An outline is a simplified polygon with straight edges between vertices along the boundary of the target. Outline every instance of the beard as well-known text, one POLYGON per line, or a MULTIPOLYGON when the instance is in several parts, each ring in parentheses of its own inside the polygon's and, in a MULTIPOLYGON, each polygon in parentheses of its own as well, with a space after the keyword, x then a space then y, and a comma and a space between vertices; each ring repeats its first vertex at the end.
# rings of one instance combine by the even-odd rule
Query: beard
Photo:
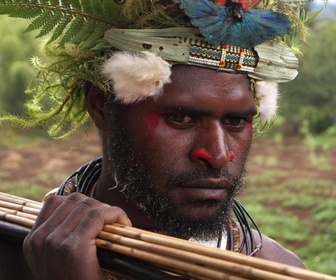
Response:
MULTIPOLYGON (((121 125, 120 114, 116 113, 119 118, 113 117, 110 121, 109 134, 107 137, 107 150, 109 165, 109 170, 111 177, 115 179, 118 190, 122 192, 126 199, 147 215, 150 220, 154 222, 158 229, 168 235, 186 239, 192 237, 197 240, 202 240, 207 241, 218 237, 224 229, 228 229, 232 219, 232 206, 235 196, 243 189, 245 170, 245 161, 242 170, 238 176, 232 176, 228 168, 221 169, 220 172, 209 167, 202 166, 192 172, 181 172, 168 179, 166 186, 158 186, 154 184, 150 174, 154 174, 154 165, 148 155, 140 148, 131 149, 130 138, 121 125), (192 218, 182 213, 178 213, 169 197, 169 190, 179 184, 187 183, 195 180, 218 177, 224 176, 231 184, 230 190, 225 200, 221 202, 221 206, 217 212, 213 217, 206 220, 200 220, 196 217, 192 218), (157 190, 161 190, 162 187, 166 192, 158 194, 157 190)), ((206 209, 208 207, 214 207, 214 201, 205 201, 194 201, 206 209)))

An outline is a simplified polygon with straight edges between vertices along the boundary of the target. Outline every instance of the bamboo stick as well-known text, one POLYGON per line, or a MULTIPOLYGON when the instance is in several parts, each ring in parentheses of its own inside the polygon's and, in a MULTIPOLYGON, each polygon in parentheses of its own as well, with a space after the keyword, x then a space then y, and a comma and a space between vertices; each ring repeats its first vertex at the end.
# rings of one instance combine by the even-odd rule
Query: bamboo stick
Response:
MULTIPOLYGON (((290 280, 294 279, 309 280, 336 280, 336 278, 331 276, 315 272, 256 258, 252 258, 247 256, 229 251, 225 251, 218 249, 187 241, 122 225, 115 224, 113 225, 106 225, 100 234, 97 239, 97 246, 105 248, 119 253, 146 261, 162 269, 185 276, 200 280, 213 279, 228 279, 232 280, 249 279, 259 279, 290 280)), ((6 194, 0 193, 0 219, 6 220, 21 225, 32 227, 42 205, 42 203, 32 201, 6 194)))
POLYGON ((20 217, 35 221, 37 216, 30 214, 22 212, 19 211, 6 208, 0 207, 0 211, 5 212, 9 214, 15 215, 20 217))
POLYGON ((104 226, 104 230, 109 232, 118 234, 149 242, 172 247, 190 252, 193 252, 219 259, 230 261, 237 264, 247 265, 253 267, 277 273, 286 276, 294 277, 299 279, 310 280, 335 280, 336 278, 331 276, 312 271, 291 266, 257 258, 252 258, 248 256, 229 251, 225 251, 195 243, 187 242, 185 240, 150 232, 144 230, 138 229, 135 232, 132 227, 128 227, 123 225, 114 224, 113 226, 109 225, 104 226))
MULTIPOLYGON (((178 249, 176 247, 172 248, 157 244, 153 244, 139 240, 126 237, 108 232, 102 231, 98 240, 97 245, 104 244, 104 246, 117 252, 130 256, 151 262, 161 267, 171 269, 182 269, 174 264, 177 262, 182 265, 182 268, 187 270, 192 269, 193 274, 196 271, 200 278, 201 277, 212 275, 210 279, 234 279, 232 277, 239 279, 246 279, 237 276, 247 276, 257 279, 292 280, 293 278, 275 274, 274 273, 241 265, 238 265, 234 263, 189 252, 178 249), (126 248, 120 249, 120 244, 126 248), (200 268, 203 272, 203 274, 199 273, 200 268), (167 267, 167 262, 172 264, 167 267), (209 269, 214 274, 209 274, 209 269), (229 274, 230 272, 231 274, 230 278, 227 278, 229 274), (186 267, 187 263, 191 267, 186 267), (112 245, 111 241, 116 243, 112 245), (198 269, 196 269, 192 266, 196 266, 198 269), (105 244, 101 242, 105 240, 105 244), (128 250, 127 248, 132 248, 128 250)), ((0 218, 26 226, 33 227, 34 221, 6 213, 0 212, 0 218)), ((186 272, 182 275, 190 277, 197 277, 186 272)))
POLYGON ((196 265, 171 258, 154 253, 127 246, 121 245, 104 240, 97 238, 97 245, 104 248, 109 249, 115 252, 132 257, 140 259, 147 261, 151 263, 158 264, 165 269, 169 269, 176 268, 184 271, 184 276, 199 279, 198 277, 200 276, 204 279, 212 279, 216 280, 227 279, 247 279, 238 277, 232 278, 232 275, 206 268, 202 266, 196 265))
POLYGON ((247 276, 245 275, 253 276, 253 278, 263 280, 261 279, 267 280, 271 279, 276 280, 290 280, 297 279, 292 277, 281 275, 268 271, 266 271, 249 266, 245 265, 240 265, 232 262, 211 257, 202 255, 174 247, 169 247, 162 245, 153 243, 145 242, 141 240, 134 239, 119 235, 108 232, 102 231, 98 238, 110 241, 113 243, 121 244, 129 247, 143 250, 157 254, 166 256, 175 260, 179 259, 182 263, 185 262, 196 264, 205 268, 208 268, 219 272, 222 271, 228 272, 234 275, 241 276, 247 276))
POLYGON ((16 204, 11 202, 1 201, 0 202, 0 207, 6 208, 19 211, 22 212, 35 215, 37 216, 39 214, 40 210, 41 209, 32 208, 27 206, 23 206, 20 204, 16 204))
POLYGON ((6 201, 11 203, 28 207, 33 208, 40 209, 42 208, 42 204, 38 202, 32 200, 20 198, 13 195, 3 194, 5 193, 0 193, 0 198, 2 201, 6 201))
POLYGON ((34 224, 34 221, 21 217, 4 212, 0 211, 0 219, 4 220, 25 226, 32 228, 34 224))

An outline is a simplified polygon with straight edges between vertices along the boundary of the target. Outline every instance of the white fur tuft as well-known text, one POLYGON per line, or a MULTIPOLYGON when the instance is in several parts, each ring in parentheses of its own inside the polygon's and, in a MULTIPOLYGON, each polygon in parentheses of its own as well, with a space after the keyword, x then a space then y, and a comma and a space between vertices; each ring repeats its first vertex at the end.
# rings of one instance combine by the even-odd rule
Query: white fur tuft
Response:
POLYGON ((138 54, 133 54, 125 52, 117 52, 108 60, 103 64, 102 73, 108 80, 112 81, 113 89, 117 99, 127 104, 139 102, 148 97, 156 97, 161 93, 164 85, 170 82, 171 68, 170 64, 165 61, 161 58, 150 52, 145 51, 138 54))
POLYGON ((270 81, 257 81, 255 91, 256 89, 256 97, 258 98, 260 106, 260 119, 264 121, 269 121, 275 114, 278 107, 277 102, 279 94, 278 90, 278 86, 277 83, 270 81))

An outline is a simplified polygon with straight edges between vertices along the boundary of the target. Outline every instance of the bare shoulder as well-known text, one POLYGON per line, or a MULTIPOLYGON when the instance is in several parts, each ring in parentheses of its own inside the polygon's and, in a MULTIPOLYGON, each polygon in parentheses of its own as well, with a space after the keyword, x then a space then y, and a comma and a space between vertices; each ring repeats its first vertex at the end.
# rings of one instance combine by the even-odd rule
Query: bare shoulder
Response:
MULTIPOLYGON (((256 256, 258 258, 264 259, 280 263, 297 267, 303 268, 305 267, 303 263, 296 254, 295 254, 291 251, 287 249, 274 240, 264 235, 262 235, 263 239, 263 245, 262 250, 257 253, 256 256)), ((256 240, 259 240, 259 236, 255 231, 254 233, 256 240)))

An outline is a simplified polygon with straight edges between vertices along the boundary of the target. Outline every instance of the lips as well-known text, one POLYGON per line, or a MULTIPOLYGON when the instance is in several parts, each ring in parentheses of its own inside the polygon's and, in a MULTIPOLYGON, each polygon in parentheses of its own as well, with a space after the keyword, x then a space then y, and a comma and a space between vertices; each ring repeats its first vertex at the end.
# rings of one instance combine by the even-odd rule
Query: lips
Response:
POLYGON ((184 187, 194 188, 215 189, 213 190, 218 189, 216 190, 223 189, 229 189, 231 188, 231 184, 230 183, 227 179, 223 178, 209 178, 207 179, 201 179, 186 183, 183 184, 184 187))
POLYGON ((180 198, 185 200, 200 201, 207 201, 205 200, 217 201, 219 202, 224 200, 229 194, 231 189, 231 185, 229 181, 225 179, 221 178, 212 178, 210 179, 203 179, 197 180, 179 185, 178 188, 180 198))

